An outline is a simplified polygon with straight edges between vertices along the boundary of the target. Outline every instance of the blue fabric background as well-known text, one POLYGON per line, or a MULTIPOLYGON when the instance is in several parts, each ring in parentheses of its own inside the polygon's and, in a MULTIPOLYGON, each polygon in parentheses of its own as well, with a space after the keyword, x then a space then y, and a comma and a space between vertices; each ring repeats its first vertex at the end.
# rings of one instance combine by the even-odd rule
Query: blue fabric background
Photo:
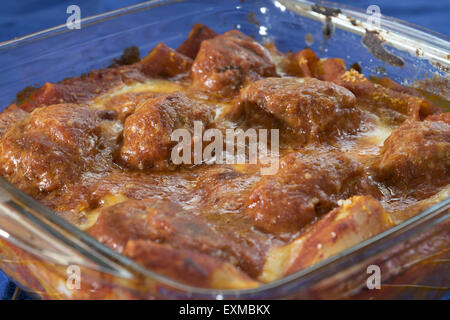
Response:
MULTIPOLYGON (((107 1, 97 0, 1 0, 0 5, 0 42, 5 41, 54 26, 65 23, 67 18, 66 9, 69 5, 75 4, 80 6, 82 17, 87 17, 141 2, 140 0, 111 0, 107 1)), ((449 21, 450 5, 450 0, 412 0, 404 1, 382 0, 362 0, 358 1, 342 0, 334 0, 336 2, 364 9, 371 5, 379 5, 382 14, 398 18, 443 34, 450 37, 450 25, 449 21)), ((14 292, 15 286, 0 270, 0 299, 10 299, 14 292)), ((22 291, 18 299, 28 299, 22 291)), ((445 298, 450 300, 450 291, 445 298)))
MULTIPOLYGON (((0 3, 0 42, 8 40, 54 26, 65 23, 67 18, 66 9, 70 4, 76 4, 80 6, 82 17, 90 16, 141 2, 140 0, 110 0, 106 1, 98 0, 2 0, 0 3)), ((371 5, 379 5, 382 14, 398 18, 427 28, 441 33, 450 36, 450 25, 449 21, 450 5, 450 0, 405 0, 401 1, 385 0, 334 0, 336 2, 364 9, 371 5)))

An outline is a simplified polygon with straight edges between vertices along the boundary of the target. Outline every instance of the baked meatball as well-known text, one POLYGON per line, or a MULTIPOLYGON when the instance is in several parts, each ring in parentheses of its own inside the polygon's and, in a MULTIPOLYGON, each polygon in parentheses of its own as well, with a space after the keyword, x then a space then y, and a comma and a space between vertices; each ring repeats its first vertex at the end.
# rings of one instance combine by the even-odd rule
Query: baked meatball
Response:
POLYGON ((89 229, 89 233, 118 252, 122 252, 128 243, 133 240, 143 240, 167 245, 175 249, 190 250, 194 252, 206 254, 239 267, 249 273, 255 275, 258 270, 262 256, 258 255, 257 248, 252 248, 252 253, 248 244, 239 240, 235 235, 216 226, 212 226, 206 219, 185 211, 178 205, 166 200, 150 199, 130 200, 102 209, 95 225, 89 229))
POLYGON ((135 65, 127 65, 123 66, 114 66, 109 68, 91 71, 88 75, 83 75, 79 77, 69 78, 64 80, 59 83, 51 83, 47 82, 40 88, 35 91, 30 95, 29 100, 19 106, 29 112, 37 108, 54 104, 60 104, 64 103, 69 104, 81 104, 88 103, 100 95, 105 93, 112 89, 128 84, 145 81, 148 77, 144 74, 135 65))
POLYGON ((277 174, 263 177, 252 190, 249 195, 246 213, 252 217, 256 226, 261 230, 281 236, 285 233, 295 233, 317 218, 336 207, 339 199, 346 199, 354 195, 363 194, 372 194, 377 195, 377 189, 373 187, 361 164, 340 153, 320 151, 312 154, 295 152, 287 155, 280 160, 280 169, 277 174))
POLYGON ((230 263, 221 260, 208 255, 185 249, 176 249, 169 245, 139 239, 129 241, 124 251, 124 254, 145 267, 158 273, 187 284, 199 287, 221 289, 246 289, 256 287, 260 284, 248 276, 230 263))
POLYGON ((444 115, 434 116, 425 121, 407 121, 399 127, 395 129, 383 145, 380 156, 375 165, 376 178, 392 186, 396 186, 403 190, 412 189, 419 185, 427 185, 437 187, 450 183, 450 124, 445 121, 445 113, 444 115))
POLYGON ((192 134, 194 125, 194 121, 201 121, 206 128, 212 120, 213 112, 191 100, 183 93, 172 93, 148 100, 137 108, 137 110, 125 120, 123 134, 123 144, 120 151, 121 160, 127 165, 133 168, 142 170, 146 168, 157 167, 166 167, 169 162, 172 147, 177 143, 171 140, 171 135, 174 130, 181 128, 188 129, 192 134))
POLYGON ((301 136, 305 142, 317 140, 323 140, 332 135, 336 135, 340 132, 354 130, 358 127, 360 119, 360 113, 358 109, 354 108, 355 96, 348 90, 333 83, 310 78, 266 78, 253 83, 241 90, 240 101, 242 110, 250 121, 259 113, 263 112, 275 117, 293 131, 301 136))
POLYGON ((0 159, 2 174, 21 189, 34 195, 41 191, 48 192, 58 188, 68 181, 74 181, 96 151, 96 145, 99 140, 98 133, 98 128, 100 121, 99 112, 90 109, 70 104, 59 104, 35 109, 26 120, 19 122, 13 127, 8 130, 0 142, 0 159))
POLYGON ((182 208, 176 204, 166 200, 150 199, 144 200, 128 200, 112 206, 102 209, 94 226, 90 228, 88 232, 93 235, 108 246, 119 252, 122 252, 127 242, 132 239, 141 239, 154 240, 163 239, 168 236, 173 228, 164 228, 170 224, 163 221, 165 217, 175 216, 177 212, 182 211, 182 208))
POLYGON ((262 46, 251 38, 246 36, 237 30, 233 30, 214 38, 202 41, 199 51, 195 59, 191 70, 194 84, 208 91, 217 92, 224 94, 232 93, 239 89, 248 81, 253 81, 263 77, 276 76, 276 68, 267 50, 262 46))
POLYGON ((50 140, 70 151, 72 154, 76 154, 81 156, 91 154, 95 147, 98 137, 97 132, 100 121, 100 112, 84 107, 72 104, 58 104, 36 109, 30 116, 27 122, 27 130, 42 133, 50 140))

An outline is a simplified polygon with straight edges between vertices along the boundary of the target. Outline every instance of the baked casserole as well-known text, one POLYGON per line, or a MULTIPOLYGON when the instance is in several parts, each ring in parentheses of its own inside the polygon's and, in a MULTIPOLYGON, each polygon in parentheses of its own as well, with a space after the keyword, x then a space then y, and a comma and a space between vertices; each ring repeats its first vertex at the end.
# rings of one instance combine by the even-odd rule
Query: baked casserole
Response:
MULTIPOLYGON (((356 64, 349 68, 340 58, 319 58, 311 49, 282 53, 271 43, 261 44, 236 29, 219 35, 205 25, 195 24, 187 39, 175 50, 161 43, 140 60, 132 48, 110 67, 23 92, 17 101, 0 113, 0 172, 4 178, 104 244, 151 270, 192 286, 219 289, 240 289, 253 288, 297 272, 396 225, 450 196, 450 115, 419 90, 400 85, 388 78, 366 78, 356 64), (279 134, 278 152, 267 152, 280 163, 275 173, 261 174, 266 164, 259 157, 257 163, 224 161, 215 153, 198 163, 175 163, 172 158, 178 143, 170 138, 176 130, 183 129, 194 135, 196 123, 201 125, 201 136, 212 128, 226 135, 229 129, 256 130, 279 134)), ((196 146, 192 143, 183 156, 193 159, 196 146)), ((244 145, 245 159, 250 158, 251 147, 244 145)), ((204 141, 200 145, 202 155, 209 144, 204 141)))

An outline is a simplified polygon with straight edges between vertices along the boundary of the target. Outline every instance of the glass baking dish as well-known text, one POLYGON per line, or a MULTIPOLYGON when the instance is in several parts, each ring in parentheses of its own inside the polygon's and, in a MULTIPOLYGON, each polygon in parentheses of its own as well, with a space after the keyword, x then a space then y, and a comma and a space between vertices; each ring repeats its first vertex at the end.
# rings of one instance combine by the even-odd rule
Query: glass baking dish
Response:
MULTIPOLYGON (((49 209, 0 178, 0 268, 28 291, 43 299, 176 299, 261 299, 296 298, 300 299, 359 298, 438 298, 450 290, 450 198, 440 201, 403 223, 319 263, 280 280, 253 289, 241 290, 214 290, 197 288, 182 284, 146 269, 108 248, 56 215, 49 209), (381 271, 381 289, 368 290, 367 284, 369 265, 378 265, 381 271), (75 266, 81 276, 80 286, 67 285, 75 266)), ((366 30, 375 28, 366 14, 359 10, 331 3, 290 0, 224 1, 218 0, 200 1, 155 0, 81 20, 81 30, 70 30, 63 25, 0 44, 0 106, 6 107, 25 86, 41 86, 45 81, 55 82, 92 70, 106 67, 128 47, 136 45, 144 55, 161 41, 172 47, 179 45, 185 38, 194 23, 202 23, 221 33, 234 28, 261 41, 273 41, 281 51, 297 51, 308 45, 321 57, 340 57, 349 65, 358 62, 367 76, 386 76, 402 84, 412 85, 421 79, 434 94, 440 91, 438 79, 448 79, 449 67, 450 41, 447 37, 392 18, 381 16, 376 30, 390 54, 374 55, 361 42, 366 30)))

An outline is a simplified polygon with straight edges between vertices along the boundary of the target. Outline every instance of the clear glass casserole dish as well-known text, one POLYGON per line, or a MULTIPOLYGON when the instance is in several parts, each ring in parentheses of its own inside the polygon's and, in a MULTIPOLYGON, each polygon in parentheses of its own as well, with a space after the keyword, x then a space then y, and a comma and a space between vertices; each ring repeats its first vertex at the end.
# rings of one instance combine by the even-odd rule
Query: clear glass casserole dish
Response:
MULTIPOLYGON (((91 298, 139 299, 144 298, 172 299, 176 298, 193 299, 357 298, 437 298, 445 294, 450 286, 449 246, 450 242, 450 200, 449 196, 399 225, 317 264, 280 280, 253 289, 241 290, 217 290, 201 289, 182 284, 150 271, 108 248, 56 215, 47 208, 0 178, 0 268, 27 290, 45 299, 91 298), (381 290, 369 290, 367 285, 369 265, 378 265, 381 270, 381 290), (80 287, 69 285, 74 266, 79 267, 80 287)), ((410 85, 420 80, 429 86, 429 90, 439 91, 439 82, 431 77, 448 78, 450 43, 447 37, 386 17, 381 17, 378 32, 390 53, 386 53, 380 46, 368 44, 365 29, 373 30, 367 15, 360 11, 330 3, 320 2, 320 6, 308 1, 171 1, 151 1, 82 20, 80 30, 70 30, 64 25, 0 44, 0 106, 7 106, 23 87, 41 85, 46 81, 56 82, 95 69, 106 67, 128 47, 136 45, 144 54, 161 41, 174 48, 183 41, 194 23, 203 23, 219 33, 235 28, 262 41, 273 41, 280 51, 298 50, 308 45, 321 57, 340 57, 349 65, 357 61, 366 75, 383 75, 403 84, 410 85)))

